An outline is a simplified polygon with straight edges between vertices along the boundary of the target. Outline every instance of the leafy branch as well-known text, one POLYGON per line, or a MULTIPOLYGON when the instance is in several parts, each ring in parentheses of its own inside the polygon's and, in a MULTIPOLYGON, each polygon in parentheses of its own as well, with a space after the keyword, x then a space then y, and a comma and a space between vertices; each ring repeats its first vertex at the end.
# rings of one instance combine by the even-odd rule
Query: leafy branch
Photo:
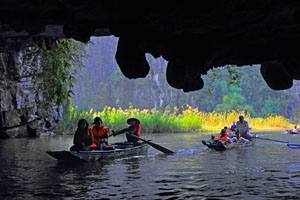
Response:
POLYGON ((23 64, 29 61, 30 65, 33 69, 33 80, 36 85, 38 85, 36 93, 42 95, 39 98, 44 106, 47 107, 53 106, 52 104, 59 106, 69 99, 73 93, 72 89, 76 80, 75 77, 76 75, 84 65, 81 59, 87 57, 87 55, 84 44, 74 40, 70 39, 63 39, 55 41, 50 50, 46 49, 45 41, 40 48, 36 46, 27 49, 27 53, 23 51, 23 64))
POLYGON ((233 68, 237 66, 227 65, 225 67, 229 75, 229 80, 226 81, 227 85, 231 86, 232 85, 239 87, 240 87, 240 84, 241 76, 236 69, 233 68))

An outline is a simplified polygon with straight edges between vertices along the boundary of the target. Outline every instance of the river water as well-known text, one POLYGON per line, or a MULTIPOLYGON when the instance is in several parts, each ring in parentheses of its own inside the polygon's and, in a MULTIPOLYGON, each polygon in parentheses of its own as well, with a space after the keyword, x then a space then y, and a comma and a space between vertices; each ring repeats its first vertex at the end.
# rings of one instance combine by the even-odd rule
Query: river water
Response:
MULTIPOLYGON (((48 150, 68 149, 72 143, 72 136, 61 136, 32 139, 10 139, 0 141, 0 199, 129 199, 243 199, 300 199, 300 149, 290 149, 284 144, 270 141, 258 140, 253 146, 230 150, 223 152, 215 152, 202 145, 201 141, 211 136, 198 133, 183 134, 149 134, 145 136, 155 142, 176 152, 176 154, 167 156, 150 147, 149 152, 145 155, 103 162, 68 164, 59 163, 44 152, 48 150)), ((291 135, 280 132, 257 133, 257 136, 291 142, 300 143, 300 135, 291 135)), ((118 136, 112 140, 123 140, 122 136, 118 136)))

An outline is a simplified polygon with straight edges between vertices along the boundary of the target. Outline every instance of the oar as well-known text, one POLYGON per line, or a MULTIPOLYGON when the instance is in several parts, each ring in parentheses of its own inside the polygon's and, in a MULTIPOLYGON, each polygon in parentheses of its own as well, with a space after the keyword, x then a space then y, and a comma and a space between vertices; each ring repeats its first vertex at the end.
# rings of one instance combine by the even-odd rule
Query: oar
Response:
POLYGON ((270 139, 267 138, 255 137, 259 139, 273 141, 283 143, 287 143, 287 146, 290 148, 300 148, 300 144, 294 143, 290 143, 285 141, 270 139))
POLYGON ((300 144, 292 143, 290 143, 286 145, 289 147, 292 148, 300 148, 300 144))
POLYGON ((148 141, 144 139, 138 137, 132 134, 129 135, 144 142, 148 144, 154 148, 166 154, 173 154, 176 153, 168 149, 157 144, 150 141, 148 141))
MULTIPOLYGON (((154 148, 166 154, 173 154, 176 153, 170 150, 155 143, 151 142, 147 140, 145 140, 136 136, 136 135, 131 134, 129 135, 144 142, 148 144, 154 148)), ((111 135, 117 136, 118 134, 118 132, 111 131, 114 133, 111 135)))
POLYGON ((278 142, 283 143, 291 143, 289 142, 278 140, 271 139, 267 138, 255 137, 257 139, 265 140, 278 142))

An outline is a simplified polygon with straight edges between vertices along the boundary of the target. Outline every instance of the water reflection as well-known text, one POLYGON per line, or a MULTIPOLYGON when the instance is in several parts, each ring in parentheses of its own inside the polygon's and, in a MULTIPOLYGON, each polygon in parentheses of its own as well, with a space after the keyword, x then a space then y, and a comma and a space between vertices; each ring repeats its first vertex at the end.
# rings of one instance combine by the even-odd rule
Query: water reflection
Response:
MULTIPOLYGON (((298 199, 300 194, 300 159, 299 155, 300 149, 289 149, 286 145, 270 141, 257 141, 254 146, 241 148, 223 152, 217 152, 209 150, 200 143, 203 138, 202 134, 185 134, 171 135, 147 135, 154 141, 175 151, 175 155, 167 156, 150 147, 148 154, 134 157, 102 162, 65 164, 57 162, 46 154, 44 151, 58 149, 68 149, 72 142, 72 137, 60 137, 33 139, 14 139, 0 141, 0 157, 2 161, 0 169, 0 199, 105 199, 219 199, 298 199)), ((258 136, 300 143, 300 139, 289 135, 279 133, 260 133, 258 136)))

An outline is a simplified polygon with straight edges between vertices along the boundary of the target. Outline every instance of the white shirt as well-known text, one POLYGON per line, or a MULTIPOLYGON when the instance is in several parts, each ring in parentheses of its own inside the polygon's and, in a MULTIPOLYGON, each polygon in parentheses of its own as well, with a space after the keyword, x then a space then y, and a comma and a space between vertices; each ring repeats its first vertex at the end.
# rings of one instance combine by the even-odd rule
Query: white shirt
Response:
POLYGON ((292 132, 298 132, 298 130, 294 128, 292 132))
POLYGON ((244 135, 246 135, 249 131, 249 126, 247 121, 245 120, 244 119, 241 123, 241 121, 237 121, 236 126, 237 124, 237 128, 239 132, 239 134, 244 135))

